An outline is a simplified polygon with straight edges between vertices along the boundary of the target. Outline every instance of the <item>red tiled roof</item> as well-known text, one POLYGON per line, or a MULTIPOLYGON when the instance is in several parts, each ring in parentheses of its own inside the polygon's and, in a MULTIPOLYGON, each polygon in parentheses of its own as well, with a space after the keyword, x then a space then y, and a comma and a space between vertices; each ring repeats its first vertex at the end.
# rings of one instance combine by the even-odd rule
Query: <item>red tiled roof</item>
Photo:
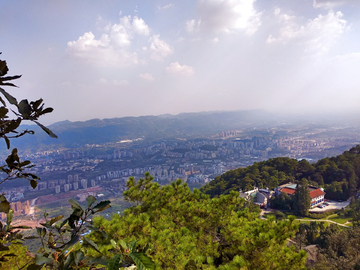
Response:
POLYGON ((292 195, 296 192, 295 191, 294 189, 289 189, 291 188, 283 187, 285 188, 281 189, 281 192, 284 192, 290 195, 292 195))
POLYGON ((322 195, 325 195, 325 191, 324 193, 321 189, 318 189, 311 191, 310 194, 311 199, 313 199, 322 195))

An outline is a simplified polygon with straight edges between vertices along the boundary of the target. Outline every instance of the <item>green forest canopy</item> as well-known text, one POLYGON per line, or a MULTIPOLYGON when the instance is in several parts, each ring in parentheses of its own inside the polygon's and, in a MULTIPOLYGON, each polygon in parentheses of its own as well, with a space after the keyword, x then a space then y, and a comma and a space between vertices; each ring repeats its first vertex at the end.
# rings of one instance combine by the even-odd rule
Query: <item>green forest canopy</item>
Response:
POLYGON ((345 200, 351 196, 355 195, 360 186, 359 178, 360 174, 360 145, 358 145, 338 156, 319 160, 315 164, 311 164, 304 159, 300 161, 291 158, 281 157, 270 159, 266 161, 254 163, 253 165, 245 168, 240 168, 229 171, 220 176, 201 188, 201 191, 213 197, 223 194, 228 194, 232 191, 239 191, 239 189, 245 191, 253 189, 254 186, 262 188, 266 187, 273 189, 284 183, 291 182, 296 182, 304 178, 308 179, 310 184, 321 187, 324 187, 327 199, 345 200))

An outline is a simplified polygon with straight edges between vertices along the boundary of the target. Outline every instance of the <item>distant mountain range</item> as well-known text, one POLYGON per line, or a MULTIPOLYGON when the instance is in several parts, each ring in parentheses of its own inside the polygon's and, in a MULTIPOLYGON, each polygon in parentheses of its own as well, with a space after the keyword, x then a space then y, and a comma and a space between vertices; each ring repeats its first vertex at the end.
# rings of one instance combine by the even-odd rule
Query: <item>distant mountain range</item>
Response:
MULTIPOLYGON (((20 127, 23 129, 30 129, 35 131, 35 135, 28 135, 12 141, 12 147, 17 147, 29 149, 39 149, 39 147, 48 146, 81 147, 87 144, 101 144, 109 142, 115 142, 126 139, 142 138, 152 140, 160 140, 174 138, 188 138, 201 137, 215 134, 224 131, 242 129, 253 127, 264 128, 277 126, 278 124, 286 125, 290 122, 284 122, 288 116, 280 116, 261 110, 255 110, 247 111, 225 111, 190 113, 183 113, 176 115, 169 114, 156 116, 127 117, 107 119, 94 119, 86 121, 82 121, 72 122, 67 120, 55 123, 48 127, 57 135, 59 139, 52 139, 36 126, 30 126, 24 125, 20 127)), ((296 119, 292 118, 291 122, 296 123, 305 122, 304 118, 300 118, 296 119)), ((5 143, 0 146, 3 149, 5 149, 5 143)), ((320 118, 318 123, 323 123, 320 118)))

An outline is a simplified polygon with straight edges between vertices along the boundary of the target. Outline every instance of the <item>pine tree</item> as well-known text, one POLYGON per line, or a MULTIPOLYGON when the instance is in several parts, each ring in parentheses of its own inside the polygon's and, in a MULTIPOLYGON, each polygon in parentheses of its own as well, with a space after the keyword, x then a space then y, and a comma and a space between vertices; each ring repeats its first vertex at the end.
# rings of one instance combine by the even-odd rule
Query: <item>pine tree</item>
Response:
MULTIPOLYGON (((204 194, 195 188, 193 192, 180 179, 170 185, 161 187, 158 183, 152 181, 152 177, 147 174, 145 179, 140 179, 137 183, 132 177, 127 184, 129 189, 124 194, 128 200, 137 204, 124 211, 124 215, 114 215, 111 220, 100 218, 95 219, 95 225, 106 232, 108 238, 104 238, 100 233, 94 233, 90 235, 91 239, 98 244, 100 251, 107 256, 113 256, 108 250, 111 246, 108 239, 129 242, 137 239, 139 248, 156 263, 158 269, 303 269, 305 256, 303 251, 296 252, 286 246, 287 239, 294 236, 298 226, 294 222, 294 216, 286 220, 276 222, 272 219, 262 220, 257 213, 251 212, 244 206, 244 200, 239 197, 239 192, 234 192, 211 199, 209 195, 204 194)), ((95 250, 88 250, 88 255, 93 257, 100 256, 95 250)))
POLYGON ((354 170, 353 169, 350 177, 349 180, 349 195, 351 196, 355 196, 357 192, 357 178, 354 170))
POLYGON ((297 185, 296 190, 294 196, 294 209, 297 215, 304 216, 308 215, 308 211, 310 207, 311 200, 307 181, 305 178, 302 178, 300 182, 297 185))

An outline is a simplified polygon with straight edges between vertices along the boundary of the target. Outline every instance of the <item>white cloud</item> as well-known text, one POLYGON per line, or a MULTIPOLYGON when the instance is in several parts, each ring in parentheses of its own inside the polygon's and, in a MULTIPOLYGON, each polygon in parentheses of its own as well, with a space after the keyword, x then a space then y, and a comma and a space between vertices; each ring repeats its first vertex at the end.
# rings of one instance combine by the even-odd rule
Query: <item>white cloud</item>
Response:
POLYGON ((135 16, 133 20, 132 26, 135 33, 140 34, 138 35, 143 35, 148 36, 150 34, 150 30, 149 26, 145 24, 144 20, 135 16))
POLYGON ((347 2, 346 0, 313 0, 313 7, 316 8, 320 8, 331 9, 335 7, 343 4, 347 2))
POLYGON ((158 10, 165 10, 170 8, 174 6, 174 4, 170 3, 169 4, 162 6, 158 6, 158 10))
POLYGON ((198 12, 200 18, 196 20, 194 19, 187 22, 186 27, 189 32, 207 31, 224 32, 230 32, 234 30, 244 30, 246 34, 250 35, 256 32, 261 24, 261 13, 257 12, 254 7, 255 0, 198 0, 198 12))
POLYGON ((281 12, 278 8, 274 13, 282 25, 279 31, 278 38, 271 35, 267 38, 267 43, 280 43, 285 44, 292 42, 300 43, 305 45, 305 51, 312 53, 326 53, 334 43, 346 30, 348 28, 347 21, 342 18, 343 14, 340 12, 334 12, 330 10, 327 15, 319 15, 314 20, 309 20, 303 25, 299 24, 296 17, 281 13, 281 12))
POLYGON ((168 44, 164 41, 159 38, 161 36, 157 35, 153 35, 149 40, 149 42, 151 42, 150 46, 151 56, 152 59, 159 61, 163 60, 164 58, 165 57, 173 53, 173 48, 168 44))
POLYGON ((101 66, 115 66, 122 67, 136 64, 139 62, 136 51, 131 49, 132 41, 137 35, 146 36, 150 35, 150 28, 144 21, 144 20, 136 16, 133 17, 129 16, 124 16, 120 18, 119 23, 110 25, 108 24, 103 29, 104 33, 101 35, 100 39, 96 39, 92 32, 86 32, 75 41, 68 42, 67 47, 67 51, 70 55, 78 58, 84 61, 101 66))
POLYGON ((153 81, 154 80, 153 76, 149 73, 144 73, 139 75, 140 77, 141 78, 148 81, 153 81))
MULTIPOLYGON (((87 32, 76 41, 68 42, 67 47, 68 45, 67 51, 70 55, 91 64, 104 67, 104 66, 115 67, 113 66, 123 67, 139 63, 138 62, 138 58, 136 52, 131 52, 119 45, 119 41, 118 39, 114 46, 111 41, 115 40, 111 39, 109 35, 103 34, 99 40, 96 40, 92 32, 87 32)), ((123 42, 122 44, 126 45, 127 44, 123 42)))
POLYGON ((172 62, 167 68, 166 66, 166 70, 170 73, 178 74, 186 76, 190 76, 194 75, 194 68, 186 65, 181 65, 177 62, 172 62))

